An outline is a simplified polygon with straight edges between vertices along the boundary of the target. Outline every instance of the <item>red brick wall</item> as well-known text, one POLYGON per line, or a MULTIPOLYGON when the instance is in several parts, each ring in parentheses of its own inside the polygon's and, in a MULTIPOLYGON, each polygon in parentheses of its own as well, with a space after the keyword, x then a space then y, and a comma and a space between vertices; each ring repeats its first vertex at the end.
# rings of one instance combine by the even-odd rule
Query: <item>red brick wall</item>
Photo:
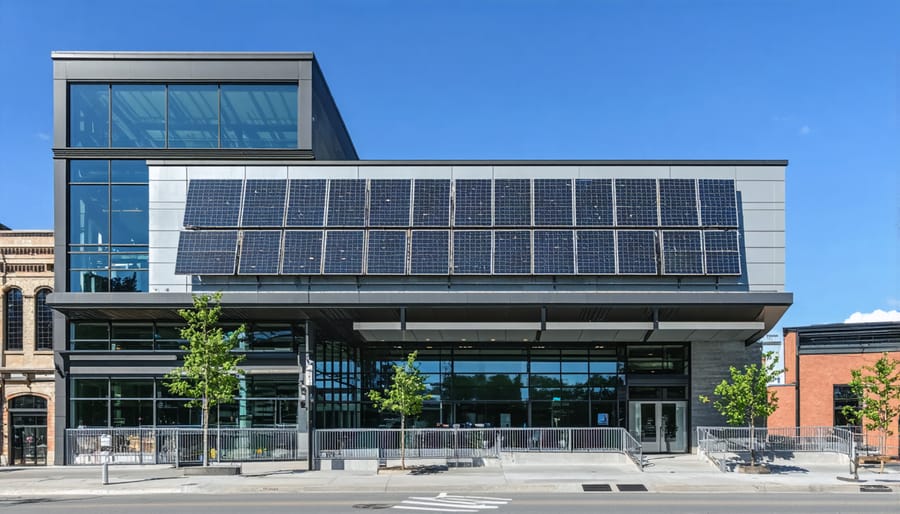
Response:
MULTIPOLYGON (((851 379, 851 370, 872 365, 881 357, 882 353, 854 353, 852 354, 806 355, 801 356, 799 369, 800 391, 800 415, 799 426, 832 426, 834 421, 833 408, 833 385, 847 384, 851 379)), ((769 417, 768 427, 790 427, 797 426, 795 388, 797 374, 796 365, 796 333, 790 332, 785 334, 784 343, 785 366, 787 370, 785 377, 785 385, 769 387, 777 392, 779 399, 778 409, 769 417)), ((900 352, 891 352, 889 357, 900 360, 900 352)))
POLYGON ((777 386, 770 386, 768 390, 776 392, 778 399, 778 407, 774 413, 767 419, 767 426, 777 428, 797 426, 795 421, 796 413, 795 409, 796 403, 796 369, 796 333, 791 332, 784 335, 783 350, 784 384, 777 386))

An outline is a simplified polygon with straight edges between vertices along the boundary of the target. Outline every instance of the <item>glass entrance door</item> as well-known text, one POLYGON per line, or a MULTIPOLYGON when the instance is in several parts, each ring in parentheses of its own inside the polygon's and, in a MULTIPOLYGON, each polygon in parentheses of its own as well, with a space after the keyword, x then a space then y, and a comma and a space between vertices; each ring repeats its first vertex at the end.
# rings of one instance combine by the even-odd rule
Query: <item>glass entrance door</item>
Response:
POLYGON ((39 465, 46 465, 47 449, 46 436, 47 432, 46 415, 22 414, 13 413, 11 417, 12 423, 12 440, 11 465, 16 466, 39 465))
POLYGON ((687 451, 686 402, 682 401, 637 401, 629 403, 629 431, 641 444, 644 453, 678 453, 687 451))

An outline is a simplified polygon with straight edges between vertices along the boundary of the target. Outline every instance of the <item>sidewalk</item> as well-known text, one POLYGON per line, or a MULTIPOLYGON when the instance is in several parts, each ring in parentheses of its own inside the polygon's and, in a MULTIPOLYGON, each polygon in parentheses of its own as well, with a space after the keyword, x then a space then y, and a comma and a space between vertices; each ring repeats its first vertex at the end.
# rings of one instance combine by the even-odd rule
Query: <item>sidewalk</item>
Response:
POLYGON ((861 483, 842 481, 837 477, 849 477, 849 466, 836 463, 783 463, 773 466, 774 473, 767 475, 750 475, 739 473, 723 473, 695 455, 650 455, 643 473, 631 465, 511 465, 475 468, 452 468, 436 467, 403 471, 392 470, 366 474, 347 471, 306 471, 306 462, 244 463, 241 476, 182 476, 182 470, 166 466, 109 466, 109 485, 101 485, 101 467, 0 468, 0 497, 42 497, 55 496, 163 494, 234 494, 320 492, 448 492, 452 493, 543 492, 582 493, 584 484, 608 485, 614 493, 620 484, 644 486, 648 492, 687 493, 811 492, 818 493, 859 493, 861 485, 887 487, 894 493, 900 493, 900 467, 892 466, 879 475, 877 466, 860 468, 861 483))

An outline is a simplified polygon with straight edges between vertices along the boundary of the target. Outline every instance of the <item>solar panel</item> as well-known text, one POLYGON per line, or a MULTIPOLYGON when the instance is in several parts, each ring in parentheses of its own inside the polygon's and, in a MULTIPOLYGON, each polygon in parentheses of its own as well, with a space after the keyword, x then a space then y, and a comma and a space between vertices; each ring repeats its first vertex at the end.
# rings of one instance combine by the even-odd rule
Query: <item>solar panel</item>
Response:
POLYGON ((719 231, 711 230, 709 231, 704 231, 705 249, 706 273, 712 275, 740 275, 741 271, 740 252, 738 238, 738 232, 733 230, 727 231, 719 231))
POLYGON ((494 226, 531 226, 531 184, 529 179, 497 179, 494 184, 494 226))
POLYGON ((450 192, 450 180, 416 179, 414 193, 413 226, 449 226, 450 192))
POLYGON ((180 233, 178 248, 176 258, 175 274, 186 275, 234 275, 237 247, 237 237, 238 233, 235 229, 226 231, 186 231, 180 233))
POLYGON ((494 257, 493 274, 531 274, 531 232, 527 230, 499 230, 494 232, 494 257))
POLYGON ((406 231, 368 230, 367 262, 367 274, 406 274, 406 231))
POLYGON ((321 273, 323 242, 323 231, 292 231, 285 231, 284 244, 284 254, 282 266, 282 274, 296 274, 300 275, 321 273))
POLYGON ((572 184, 570 179, 534 179, 534 224, 541 226, 572 226, 572 184))
POLYGON ((248 179, 244 192, 243 214, 241 220, 241 227, 281 227, 284 221, 285 199, 287 182, 283 180, 255 179, 248 179))
POLYGON ((307 227, 321 227, 324 223, 324 218, 326 191, 326 180, 322 179, 308 180, 304 179, 300 180, 292 179, 289 186, 288 209, 286 220, 286 226, 307 227))
POLYGON ((576 234, 577 256, 577 273, 582 274, 614 274, 616 270, 616 256, 614 238, 614 232, 610 230, 578 230, 576 234))
POLYGON ((635 231, 624 230, 617 233, 618 274, 657 274, 655 232, 647 230, 635 231))
POLYGON ((714 226, 737 227, 737 211, 734 181, 729 179, 700 179, 699 186, 702 226, 714 226))
POLYGON ((479 231, 453 231, 453 273, 461 275, 472 274, 482 275, 491 273, 492 232, 488 230, 479 231))
POLYGON ((328 211, 327 222, 328 226, 341 226, 360 227, 364 226, 366 187, 365 179, 331 179, 330 184, 330 189, 328 197, 328 211))
POLYGON ((492 221, 492 205, 491 200, 492 184, 490 179, 456 179, 455 184, 455 208, 454 225, 459 226, 490 226, 492 221))
POLYGON ((656 179, 615 179, 615 185, 616 221, 619 226, 658 226, 656 183, 656 179))
POLYGON ((410 216, 410 181, 395 179, 374 179, 370 181, 369 226, 409 226, 410 216))
POLYGON ((242 238, 238 274, 252 275, 278 274, 279 264, 281 249, 281 230, 244 230, 242 238))
POLYGON ((360 230, 352 230, 350 231, 328 231, 326 237, 324 269, 324 274, 362 274, 364 232, 360 230))
POLYGON ((611 179, 576 179, 576 226, 613 226, 613 212, 612 183, 611 179))
POLYGON ((430 274, 447 275, 449 271, 449 232, 432 230, 413 230, 412 237, 410 267, 410 274, 430 274))
POLYGON ((666 230, 662 232, 663 274, 694 275, 703 274, 703 254, 699 230, 681 231, 666 230))
POLYGON ((242 180, 217 180, 197 179, 189 182, 183 223, 185 227, 237 227, 241 202, 241 195, 243 184, 242 180))
POLYGON ((569 230, 535 230, 534 235, 534 274, 574 274, 574 254, 573 231, 569 230))
POLYGON ((698 226, 698 218, 696 181, 691 179, 659 179, 659 193, 661 222, 662 226, 698 226))

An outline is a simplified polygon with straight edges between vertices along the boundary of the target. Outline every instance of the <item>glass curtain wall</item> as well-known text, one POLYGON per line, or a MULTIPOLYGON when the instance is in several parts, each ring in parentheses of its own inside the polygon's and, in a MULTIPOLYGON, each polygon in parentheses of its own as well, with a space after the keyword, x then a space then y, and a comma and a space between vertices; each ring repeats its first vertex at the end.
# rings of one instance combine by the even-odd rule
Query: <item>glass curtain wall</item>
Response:
MULTIPOLYGON (((161 379, 147 378, 84 377, 71 379, 69 426, 78 427, 200 426, 201 414, 200 408, 187 408, 188 399, 172 395, 161 379)), ((297 375, 277 375, 251 376, 241 378, 240 393, 232 403, 218 406, 211 411, 210 426, 256 428, 297 427, 298 379, 297 375)))
MULTIPOLYGON (((654 345, 622 345, 610 344, 509 347, 457 344, 418 346, 418 366, 426 377, 427 391, 433 397, 425 403, 422 415, 409 422, 409 426, 426 427, 442 426, 559 427, 627 426, 629 394, 636 399, 688 399, 689 350, 686 344, 654 345), (628 388, 629 379, 640 384, 628 388)), ((317 426, 321 428, 362 426, 388 428, 399 427, 399 417, 390 413, 376 411, 365 395, 371 389, 384 390, 390 383, 394 364, 401 364, 415 346, 375 345, 369 343, 359 351, 359 365, 354 363, 352 346, 337 342, 327 342, 317 346, 317 426)))

